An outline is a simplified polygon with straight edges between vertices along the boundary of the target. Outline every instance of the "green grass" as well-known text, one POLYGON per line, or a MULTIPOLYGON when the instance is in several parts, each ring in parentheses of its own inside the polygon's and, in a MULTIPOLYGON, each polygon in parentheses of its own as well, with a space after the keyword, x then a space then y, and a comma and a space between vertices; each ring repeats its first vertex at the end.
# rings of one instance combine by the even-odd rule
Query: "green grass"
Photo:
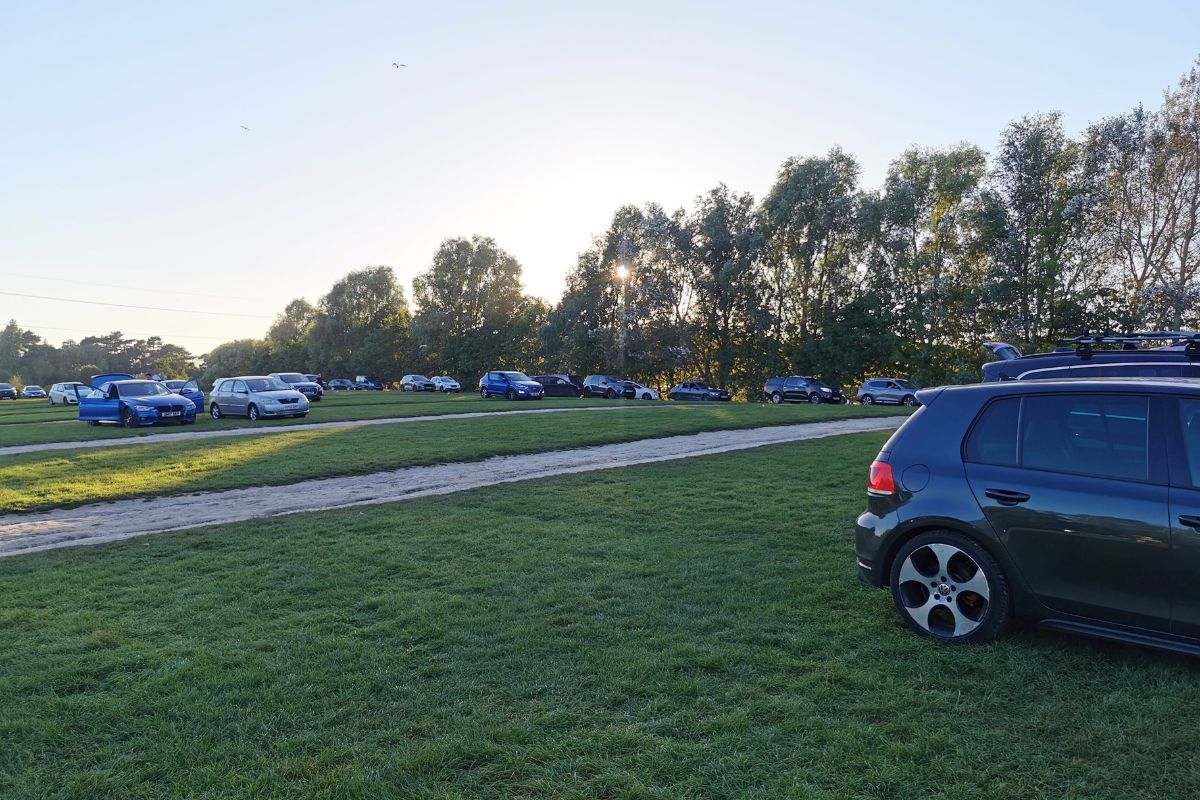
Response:
POLYGON ((723 404, 671 404, 652 409, 633 409, 591 413, 511 416, 503 414, 463 420, 446 419, 419 423, 300 431, 187 442, 156 441, 117 448, 62 450, 0 457, 0 509, 16 512, 77 505, 90 502, 259 485, 284 485, 308 478, 361 474, 415 465, 477 460, 489 456, 542 451, 696 432, 896 414, 898 410, 849 406, 774 406, 723 404))
POLYGON ((279 519, 0 561, 5 602, 0 616, 0 794, 6 798, 512 798, 1074 798, 1186 798, 1200 793, 1200 772, 1192 732, 1200 728, 1200 687, 1195 660, 1022 629, 987 647, 948 647, 918 638, 901 626, 885 594, 855 579, 851 523, 863 506, 865 468, 885 436, 867 434, 476 491, 392 506, 279 519))
POLYGON ((473 394, 448 395, 423 393, 371 392, 329 392, 323 401, 314 404, 308 417, 268 420, 253 423, 244 418, 227 418, 217 421, 207 414, 199 415, 195 424, 147 427, 129 430, 113 425, 91 426, 79 421, 76 407, 51 407, 44 401, 32 400, 0 403, 0 447, 17 445, 133 437, 151 438, 175 433, 249 427, 272 427, 321 422, 480 412, 503 412, 536 408, 629 405, 653 405, 644 401, 610 401, 602 399, 549 398, 533 402, 511 402, 501 399, 484 400, 473 394), (76 424, 42 424, 73 420, 76 424))

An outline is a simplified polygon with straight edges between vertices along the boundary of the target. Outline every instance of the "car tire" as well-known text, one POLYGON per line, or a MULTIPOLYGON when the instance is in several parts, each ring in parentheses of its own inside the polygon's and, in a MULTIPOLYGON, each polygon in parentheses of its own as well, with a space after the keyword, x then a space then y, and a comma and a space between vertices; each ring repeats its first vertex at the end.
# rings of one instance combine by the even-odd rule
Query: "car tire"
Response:
POLYGON ((708 394, 704 393, 700 395, 700 400, 703 401, 708 401, 710 398, 708 394))
POLYGON ((939 530, 919 535, 904 544, 894 558, 890 572, 890 585, 895 606, 905 624, 919 634, 951 643, 980 644, 995 640, 1008 625, 1011 615, 1010 588, 1002 568, 989 552, 973 540, 955 531, 939 530))
POLYGON ((486 399, 490 398, 490 392, 485 388, 480 388, 480 395, 481 399, 486 399))
POLYGON ((902 405, 906 407, 913 407, 917 404, 914 395, 905 395, 902 401, 902 405))
POLYGON ((516 396, 514 390, 510 388, 505 392, 505 398, 510 401, 514 400, 516 396))
POLYGON ((821 404, 822 400, 819 394, 814 393, 809 396, 808 401, 811 404, 821 404))
POLYGON ((617 398, 616 392, 610 388, 605 391, 605 398, 611 400, 617 398))
POLYGON ((120 422, 122 427, 129 428, 137 427, 137 424, 132 413, 126 408, 122 408, 120 416, 120 422))
POLYGON ((94 427, 98 427, 99 426, 99 422, 95 420, 88 420, 87 423, 90 426, 94 427))
POLYGON ((297 418, 303 418, 307 417, 309 412, 302 412, 304 413, 299 413, 294 416, 297 418))
POLYGON ((867 395, 863 395, 860 400, 860 404, 869 406, 874 404, 874 398, 869 394, 867 395))
POLYGON ((210 415, 213 420, 220 420, 222 415, 220 409, 218 405, 214 403, 210 405, 210 415))
POLYGON ((255 404, 251 403, 247 410, 247 416, 250 421, 257 421, 260 417, 258 408, 255 404))
POLYGON ((778 405, 783 403, 783 397, 781 393, 777 391, 770 394, 770 400, 772 404, 778 405))

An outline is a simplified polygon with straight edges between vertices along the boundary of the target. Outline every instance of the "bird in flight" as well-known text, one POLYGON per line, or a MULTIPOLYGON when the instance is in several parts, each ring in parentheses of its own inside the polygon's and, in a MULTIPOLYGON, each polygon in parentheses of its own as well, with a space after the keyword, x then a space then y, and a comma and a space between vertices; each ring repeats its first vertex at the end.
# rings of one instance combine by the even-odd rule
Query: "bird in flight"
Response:
POLYGON ((402 63, 392 62, 393 67, 398 69, 403 67, 407 67, 407 65, 402 63))
POLYGON ((244 125, 239 126, 244 130, 249 131, 250 131, 250 128, 244 125))

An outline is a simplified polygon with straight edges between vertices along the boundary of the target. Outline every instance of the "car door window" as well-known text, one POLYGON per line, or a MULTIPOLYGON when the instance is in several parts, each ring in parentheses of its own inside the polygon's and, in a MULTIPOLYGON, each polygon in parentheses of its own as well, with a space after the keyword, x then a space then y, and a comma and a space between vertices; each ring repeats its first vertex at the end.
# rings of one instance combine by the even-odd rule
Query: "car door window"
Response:
POLYGON ((239 380, 234 382, 233 387, 233 392, 238 393, 248 393, 247 384, 243 381, 239 380))
POLYGON ((1143 397, 1083 395, 1050 395, 1025 398, 1022 410, 1020 460, 1022 466, 1078 474, 1137 480, 1148 479, 1148 399, 1143 397))

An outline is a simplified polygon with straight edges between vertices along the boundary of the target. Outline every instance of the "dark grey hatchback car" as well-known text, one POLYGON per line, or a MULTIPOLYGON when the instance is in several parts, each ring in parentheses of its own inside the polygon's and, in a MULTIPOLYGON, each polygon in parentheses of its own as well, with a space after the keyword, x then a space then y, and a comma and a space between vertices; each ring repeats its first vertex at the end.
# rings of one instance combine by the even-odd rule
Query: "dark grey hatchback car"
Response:
POLYGON ((908 627, 936 638, 959 642, 987 642, 1000 634, 1014 614, 1056 629, 1200 655, 1200 382, 1144 378, 1007 382, 925 390, 917 396, 922 405, 888 441, 869 470, 867 510, 856 521, 858 576, 876 586, 889 586, 895 606, 908 627))

